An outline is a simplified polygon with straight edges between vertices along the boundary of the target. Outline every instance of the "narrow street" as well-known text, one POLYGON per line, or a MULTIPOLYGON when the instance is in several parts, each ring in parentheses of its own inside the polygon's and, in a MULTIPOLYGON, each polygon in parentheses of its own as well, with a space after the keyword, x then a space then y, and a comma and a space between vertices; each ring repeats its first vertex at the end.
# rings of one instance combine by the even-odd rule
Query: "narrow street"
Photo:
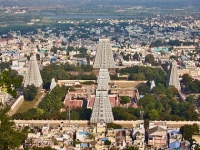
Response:
POLYGON ((37 108, 39 104, 46 95, 46 93, 42 93, 42 94, 39 98, 37 102, 34 107, 35 108, 37 108))

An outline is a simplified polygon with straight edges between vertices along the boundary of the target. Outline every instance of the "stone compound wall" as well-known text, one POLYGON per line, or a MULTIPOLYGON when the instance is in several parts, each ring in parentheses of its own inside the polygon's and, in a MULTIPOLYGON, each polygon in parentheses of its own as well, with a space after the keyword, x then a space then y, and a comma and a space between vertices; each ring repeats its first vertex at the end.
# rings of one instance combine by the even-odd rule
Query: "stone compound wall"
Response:
POLYGON ((57 126, 61 124, 62 123, 63 125, 68 126, 70 123, 70 126, 76 125, 81 126, 85 126, 89 124, 89 121, 87 120, 70 120, 70 122, 67 120, 14 120, 15 124, 19 124, 18 125, 20 124, 32 126, 43 126, 45 124, 49 124, 51 126, 57 126))
MULTIPOLYGON (((13 121, 17 124, 24 124, 32 126, 42 126, 47 123, 51 125, 52 126, 57 126, 62 123, 67 126, 69 125, 69 121, 67 120, 15 120, 13 121)), ((157 124, 163 123, 167 125, 168 127, 173 128, 179 128, 184 125, 188 124, 191 125, 195 123, 199 126, 200 126, 200 121, 151 121, 149 122, 159 123, 157 124)), ((132 128, 136 127, 141 120, 131 121, 119 120, 115 120, 113 123, 122 125, 123 127, 132 128)), ((70 120, 70 125, 72 125, 85 126, 89 124, 89 121, 87 120, 70 120)))
POLYGON ((16 114, 16 112, 19 108, 23 102, 24 101, 24 97, 25 96, 21 95, 20 96, 11 107, 11 108, 8 114, 10 115, 8 116, 12 116, 15 112, 16 114))

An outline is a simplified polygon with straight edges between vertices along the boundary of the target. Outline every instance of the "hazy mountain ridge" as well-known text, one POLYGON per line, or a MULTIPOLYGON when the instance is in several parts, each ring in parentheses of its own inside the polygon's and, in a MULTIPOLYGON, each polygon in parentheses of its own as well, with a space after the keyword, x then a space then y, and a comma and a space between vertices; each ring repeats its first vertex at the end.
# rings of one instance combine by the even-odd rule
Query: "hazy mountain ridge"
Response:
POLYGON ((200 5, 199 2, 199 0, 139 0, 141 1, 135 0, 55 0, 57 1, 53 0, 0 0, 0 5, 3 6, 48 6, 56 6, 60 5, 69 6, 84 6, 103 5, 128 5, 132 6, 136 5, 140 5, 152 7, 158 6, 177 7, 198 6, 200 5))

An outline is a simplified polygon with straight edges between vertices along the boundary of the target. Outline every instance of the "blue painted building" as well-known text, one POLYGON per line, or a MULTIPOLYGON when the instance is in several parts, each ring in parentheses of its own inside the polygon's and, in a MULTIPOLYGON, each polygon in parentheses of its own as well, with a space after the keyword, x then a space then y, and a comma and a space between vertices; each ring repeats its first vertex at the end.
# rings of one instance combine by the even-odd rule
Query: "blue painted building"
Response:
POLYGON ((159 52, 163 51, 167 53, 169 52, 169 48, 165 47, 155 47, 154 50, 154 52, 159 52))

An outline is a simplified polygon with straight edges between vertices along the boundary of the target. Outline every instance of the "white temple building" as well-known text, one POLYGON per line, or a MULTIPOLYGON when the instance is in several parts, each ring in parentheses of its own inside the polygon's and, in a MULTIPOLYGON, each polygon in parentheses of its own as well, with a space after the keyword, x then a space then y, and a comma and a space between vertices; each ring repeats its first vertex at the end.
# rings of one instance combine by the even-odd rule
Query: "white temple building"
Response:
POLYGON ((100 123, 98 122, 110 123, 114 121, 113 113, 112 112, 112 108, 110 103, 108 94, 110 78, 108 70, 110 68, 115 68, 115 64, 113 56, 109 39, 100 39, 99 41, 98 48, 93 67, 95 68, 99 68, 100 69, 99 74, 97 81, 98 84, 95 95, 95 99, 91 117, 90 120, 91 123, 100 123))
POLYGON ((150 91, 151 89, 152 91, 155 86, 155 81, 153 80, 151 81, 150 82, 150 91))
POLYGON ((31 85, 33 84, 35 87, 39 88, 42 87, 43 82, 42 79, 39 68, 36 58, 35 54, 34 56, 33 54, 30 58, 29 64, 28 66, 28 70, 26 74, 24 83, 24 87, 28 87, 26 86, 31 85))
POLYGON ((167 86, 167 87, 172 86, 176 87, 180 92, 181 89, 179 79, 177 68, 177 62, 174 60, 173 60, 170 67, 168 75, 167 86))
POLYGON ((115 68, 115 64, 112 51, 110 41, 109 39, 99 39, 99 42, 97 51, 94 63, 93 68, 97 68, 101 69, 100 68, 104 69, 115 68))
POLYGON ((50 90, 54 89, 56 86, 57 85, 54 78, 53 77, 50 85, 50 90))
POLYGON ((109 73, 107 69, 100 69, 98 79, 98 86, 96 90, 95 99, 95 100, 91 117, 90 122, 93 123, 97 123, 102 122, 109 123, 114 121, 114 118, 112 112, 112 108, 110 103, 108 93, 109 87, 108 83, 109 85, 110 80, 109 73))

